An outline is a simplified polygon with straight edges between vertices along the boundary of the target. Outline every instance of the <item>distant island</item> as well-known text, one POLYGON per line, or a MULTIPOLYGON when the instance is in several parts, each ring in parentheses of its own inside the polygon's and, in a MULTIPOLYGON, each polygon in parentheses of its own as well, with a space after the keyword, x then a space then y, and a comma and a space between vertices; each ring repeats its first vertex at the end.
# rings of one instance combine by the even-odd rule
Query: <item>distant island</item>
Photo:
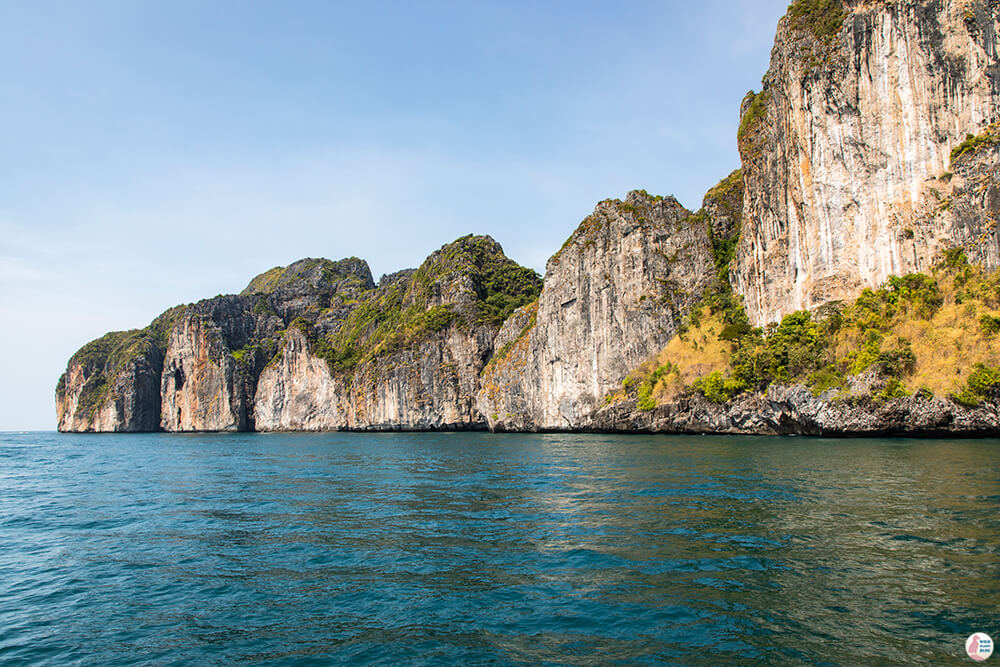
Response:
POLYGON ((305 259, 255 276, 242 292, 169 309, 143 329, 106 334, 74 353, 56 389, 58 429, 75 432, 399 430, 591 431, 686 433, 994 435, 1000 432, 1000 57, 1000 9, 985 0, 917 2, 796 0, 780 23, 762 90, 744 97, 736 139, 743 165, 710 190, 696 213, 673 199, 633 190, 624 200, 603 200, 547 262, 544 278, 508 258, 490 236, 465 236, 431 254, 421 266, 374 279, 365 260, 305 259))

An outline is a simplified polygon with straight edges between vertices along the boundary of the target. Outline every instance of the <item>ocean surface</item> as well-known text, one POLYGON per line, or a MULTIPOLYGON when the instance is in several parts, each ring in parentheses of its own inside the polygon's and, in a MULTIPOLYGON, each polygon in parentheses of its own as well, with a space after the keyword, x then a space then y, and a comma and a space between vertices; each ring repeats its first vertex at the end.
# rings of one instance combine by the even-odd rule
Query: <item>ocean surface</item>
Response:
POLYGON ((1000 441, 559 435, 424 434, 59 435, 54 433, 0 434, 0 664, 107 665, 142 664, 614 665, 787 665, 970 664, 962 644, 975 631, 1000 636, 1000 441))

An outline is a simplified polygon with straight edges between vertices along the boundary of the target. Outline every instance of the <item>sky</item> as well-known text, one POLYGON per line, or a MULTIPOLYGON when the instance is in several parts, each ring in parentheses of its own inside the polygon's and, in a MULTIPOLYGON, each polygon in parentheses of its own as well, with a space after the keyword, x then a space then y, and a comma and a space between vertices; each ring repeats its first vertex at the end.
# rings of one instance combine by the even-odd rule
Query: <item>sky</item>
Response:
POLYGON ((110 330, 140 328, 169 306, 242 290, 255 274, 306 257, 362 257, 376 276, 419 264, 430 252, 466 234, 490 234, 518 262, 539 270, 598 201, 637 189, 675 197, 688 208, 697 209, 706 190, 740 165, 735 141, 740 101, 749 89, 759 89, 786 0, 622 1, 393 2, 141 0, 66 2, 0 0, 0 248, 0 430, 54 430, 54 387, 69 358, 80 346, 110 330))

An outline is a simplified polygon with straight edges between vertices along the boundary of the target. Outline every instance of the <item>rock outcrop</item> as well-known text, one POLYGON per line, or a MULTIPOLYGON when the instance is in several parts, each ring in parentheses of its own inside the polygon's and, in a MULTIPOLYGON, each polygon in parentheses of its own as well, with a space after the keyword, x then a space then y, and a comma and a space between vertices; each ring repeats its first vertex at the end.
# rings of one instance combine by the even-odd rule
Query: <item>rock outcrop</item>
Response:
POLYGON ((167 337, 185 308, 179 307, 167 311, 158 317, 145 329, 110 333, 85 345, 69 360, 66 371, 59 380, 56 390, 56 403, 59 431, 94 432, 141 432, 158 430, 160 420, 160 382, 167 337))
POLYGON ((746 189, 745 224, 732 276, 753 323, 764 324, 799 309, 811 309, 829 301, 855 297, 863 287, 875 287, 891 275, 926 270, 942 248, 982 235, 984 219, 968 220, 976 229, 956 229, 948 218, 926 218, 930 181, 949 171, 950 152, 969 133, 975 134, 1000 117, 1000 61, 997 50, 1000 17, 995 3, 984 0, 853 1, 843 4, 797 0, 781 20, 762 92, 744 100, 739 139, 746 189))
POLYGON ((220 296, 189 306, 171 329, 162 364, 160 428, 169 431, 245 431, 255 428, 254 399, 259 375, 278 349, 281 332, 298 317, 317 317, 323 311, 334 317, 345 317, 351 310, 358 297, 374 287, 369 267, 362 259, 350 258, 335 262, 324 259, 307 258, 285 267, 278 267, 255 277, 240 295, 220 296))
POLYGON ((151 340, 140 331, 110 333, 84 347, 71 358, 66 372, 60 380, 56 392, 59 431, 96 432, 136 432, 156 430, 159 420, 159 376, 163 358, 162 353, 151 340))
MULTIPOLYGON (((994 124, 978 136, 980 144, 974 140, 962 154, 957 154, 951 163, 951 171, 929 180, 926 185, 928 193, 915 221, 922 237, 945 236, 939 245, 963 248, 971 262, 982 266, 993 267, 1000 266, 1000 230, 997 225, 1000 218, 1000 129, 994 124)), ((912 233, 908 229, 903 232, 904 238, 912 233)))
POLYGON ((243 365, 237 364, 232 351, 241 348, 252 338, 255 322, 245 297, 223 297, 197 304, 185 313, 171 332, 164 360, 161 384, 161 427, 168 431, 246 431, 251 417, 246 387, 253 382, 243 365))
POLYGON ((913 396, 877 401, 867 397, 845 400, 835 398, 832 392, 817 397, 802 385, 773 385, 763 394, 745 394, 726 404, 713 403, 695 392, 647 411, 638 408, 634 399, 613 404, 599 409, 590 425, 591 430, 607 432, 710 433, 772 435, 863 436, 898 435, 939 436, 943 435, 994 436, 1000 426, 1000 404, 994 399, 976 407, 965 407, 947 399, 913 396))
POLYGON ((493 351, 493 342, 500 325, 514 307, 535 297, 541 285, 537 276, 503 256, 500 245, 488 237, 469 236, 432 253, 419 269, 386 276, 346 317, 330 312, 285 334, 278 356, 260 375, 255 400, 257 430, 319 430, 342 429, 371 430, 448 430, 482 428, 487 424, 474 404, 480 372, 493 351))
POLYGON ((608 200, 600 203, 547 264, 545 282, 537 306, 519 313, 503 327, 495 344, 499 352, 484 372, 478 405, 494 430, 572 429, 584 426, 607 392, 618 385, 629 371, 668 342, 693 304, 701 299, 714 274, 712 254, 705 219, 693 215, 672 198, 663 199, 635 190, 624 201, 608 200))
POLYGON ((263 370, 258 381, 254 400, 256 429, 267 431, 315 431, 330 430, 345 422, 338 393, 344 388, 336 383, 325 360, 311 354, 305 333, 295 326, 286 331, 279 353, 263 370))
POLYGON ((536 298, 542 283, 536 274, 505 257, 498 243, 487 237, 467 236, 432 254, 420 268, 384 276, 376 288, 366 263, 353 257, 343 260, 307 259, 257 275, 240 295, 221 296, 169 311, 146 330, 110 334, 83 347, 71 360, 56 392, 59 429, 66 431, 213 431, 375 429, 380 430, 485 428, 486 422, 475 407, 479 373, 493 352, 492 343, 502 323, 514 309, 536 298))

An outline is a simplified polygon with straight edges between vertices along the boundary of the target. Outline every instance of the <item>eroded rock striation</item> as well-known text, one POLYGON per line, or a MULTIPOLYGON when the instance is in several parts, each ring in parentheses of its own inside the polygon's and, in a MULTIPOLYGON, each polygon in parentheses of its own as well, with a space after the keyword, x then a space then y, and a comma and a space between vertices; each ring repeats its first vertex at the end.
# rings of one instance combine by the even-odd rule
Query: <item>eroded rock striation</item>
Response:
POLYGON ((491 428, 503 430, 569 429, 584 426, 605 395, 635 366, 674 337, 681 319, 712 281, 713 265, 707 222, 691 214, 674 199, 653 197, 641 191, 632 191, 624 201, 605 200, 585 219, 559 252, 547 262, 545 283, 537 305, 522 311, 504 325, 495 344, 499 351, 483 374, 483 387, 479 395, 479 410, 488 417, 491 428))
MULTIPOLYGON (((771 322, 792 311, 814 308, 828 301, 855 297, 863 287, 875 287, 891 275, 926 270, 943 248, 977 238, 984 229, 982 217, 975 220, 976 230, 964 229, 947 216, 937 216, 932 181, 950 171, 950 152, 969 133, 976 134, 1000 117, 1000 60, 997 53, 999 15, 995 3, 982 0, 863 1, 823 3, 798 0, 779 24, 770 66, 760 94, 749 94, 743 105, 739 144, 746 184, 745 226, 733 270, 734 283, 754 324, 771 322)), ((983 255, 994 262, 995 252, 983 255)))
POLYGON ((81 432, 141 432, 158 430, 160 418, 160 379, 169 333, 185 309, 181 307, 165 312, 144 329, 110 333, 85 345, 71 357, 56 389, 56 405, 59 430, 81 432))

